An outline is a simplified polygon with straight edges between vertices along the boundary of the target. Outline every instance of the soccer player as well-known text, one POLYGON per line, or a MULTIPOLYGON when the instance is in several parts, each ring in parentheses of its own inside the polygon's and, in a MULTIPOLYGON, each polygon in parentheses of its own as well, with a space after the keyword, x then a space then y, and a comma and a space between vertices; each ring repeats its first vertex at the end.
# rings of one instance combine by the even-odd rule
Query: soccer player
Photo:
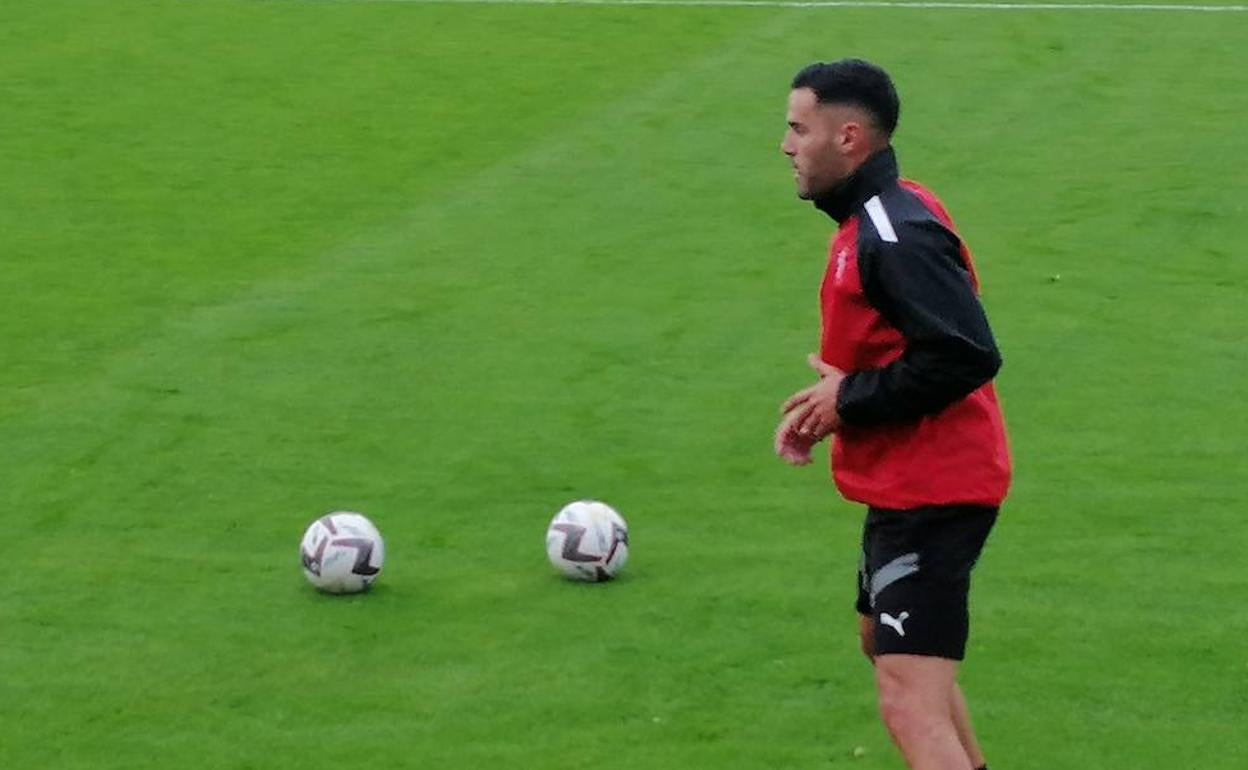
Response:
POLYGON ((838 222, 821 288, 822 334, 820 354, 809 359, 820 380, 787 399, 775 440, 776 454, 792 465, 809 464, 813 445, 832 435, 832 474, 843 497, 867 506, 857 596, 862 649, 873 663, 882 719, 910 768, 917 770, 973 770, 987 767, 955 677, 967 642, 969 577, 1006 495, 1011 473, 1003 419, 991 381, 1002 363, 980 301, 972 258, 940 202, 930 191, 900 177, 891 139, 898 122, 899 100, 890 77, 880 68, 859 59, 806 66, 792 81, 782 150, 792 163, 798 195, 838 222))

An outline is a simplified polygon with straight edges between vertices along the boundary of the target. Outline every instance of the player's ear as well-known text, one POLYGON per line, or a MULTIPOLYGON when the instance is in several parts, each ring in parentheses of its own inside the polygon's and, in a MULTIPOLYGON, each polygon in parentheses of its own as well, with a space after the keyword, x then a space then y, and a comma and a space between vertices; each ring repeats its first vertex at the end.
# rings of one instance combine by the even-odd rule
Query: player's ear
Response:
POLYGON ((851 154, 862 146, 868 139, 866 130, 861 122, 851 120, 842 124, 838 137, 839 148, 843 154, 851 154))

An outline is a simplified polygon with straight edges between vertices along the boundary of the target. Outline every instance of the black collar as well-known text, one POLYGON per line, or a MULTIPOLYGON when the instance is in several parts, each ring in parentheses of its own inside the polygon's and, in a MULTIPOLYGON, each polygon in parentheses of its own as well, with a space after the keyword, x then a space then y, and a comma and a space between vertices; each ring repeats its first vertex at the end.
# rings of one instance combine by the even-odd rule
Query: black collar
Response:
POLYGON ((848 219, 868 200, 896 182, 900 176, 895 152, 890 146, 873 154, 850 176, 825 193, 813 199, 814 206, 840 223, 848 219))

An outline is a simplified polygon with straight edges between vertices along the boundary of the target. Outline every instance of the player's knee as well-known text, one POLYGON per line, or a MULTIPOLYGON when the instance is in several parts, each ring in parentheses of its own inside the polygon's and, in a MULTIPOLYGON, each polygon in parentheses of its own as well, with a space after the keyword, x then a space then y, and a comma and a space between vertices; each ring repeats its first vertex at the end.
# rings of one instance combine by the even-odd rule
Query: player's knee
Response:
POLYGON ((921 699, 915 694, 900 688, 895 689, 881 688, 879 695, 879 707, 880 715, 889 733, 902 745, 908 745, 932 730, 932 718, 921 699))
POLYGON ((939 704, 933 703, 930 698, 925 697, 923 691, 912 682, 887 670, 877 666, 877 681, 880 715, 890 734, 902 745, 908 745, 939 729, 941 722, 947 715, 942 712, 939 704))

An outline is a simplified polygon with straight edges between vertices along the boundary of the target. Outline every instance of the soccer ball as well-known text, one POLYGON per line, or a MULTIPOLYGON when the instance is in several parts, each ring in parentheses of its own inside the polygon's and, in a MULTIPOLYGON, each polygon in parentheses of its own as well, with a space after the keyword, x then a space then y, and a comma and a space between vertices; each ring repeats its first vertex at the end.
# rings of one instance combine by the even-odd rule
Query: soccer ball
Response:
POLYGON ((334 594, 356 593, 367 589, 377 578, 383 565, 385 552, 384 543, 378 529, 362 514, 350 512, 334 512, 317 519, 307 528, 301 543, 301 559, 304 575, 313 586, 322 591, 334 594))
POLYGON ((567 577, 582 581, 595 582, 610 580, 623 568, 629 556, 629 536, 626 521, 613 509, 604 503, 596 501, 577 501, 566 506, 558 512, 551 522, 546 535, 547 554, 551 563, 567 577))

